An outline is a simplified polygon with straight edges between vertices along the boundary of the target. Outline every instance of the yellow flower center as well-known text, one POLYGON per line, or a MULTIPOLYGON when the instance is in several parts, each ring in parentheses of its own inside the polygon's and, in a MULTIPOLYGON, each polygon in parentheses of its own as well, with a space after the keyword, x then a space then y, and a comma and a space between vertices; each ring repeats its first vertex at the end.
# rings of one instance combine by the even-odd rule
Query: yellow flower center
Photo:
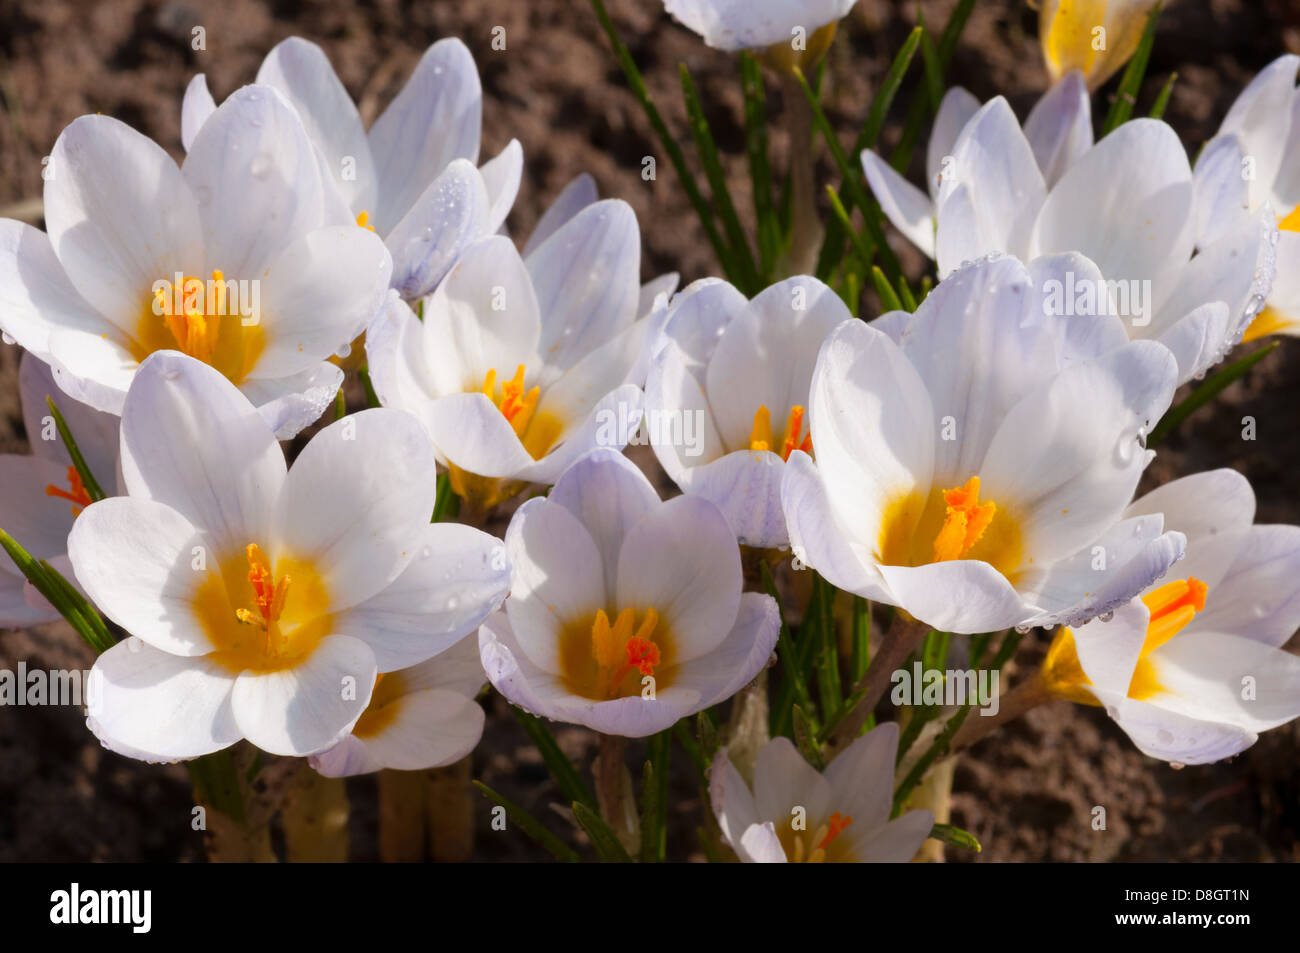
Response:
POLYGON ((749 444, 750 451, 770 451, 777 452, 783 460, 788 460, 791 453, 797 449, 812 454, 811 432, 802 436, 805 411, 804 406, 795 406, 790 409, 779 446, 775 440, 771 425, 770 410, 764 405, 760 405, 754 415, 749 444))
POLYGON ((195 611, 204 630, 217 648, 211 657, 231 672, 250 670, 264 672, 289 668, 307 658, 332 629, 332 618, 327 613, 329 598, 324 582, 311 563, 287 557, 280 557, 273 567, 258 545, 250 542, 241 556, 222 563, 218 572, 209 573, 197 592, 195 611))
POLYGON ((48 484, 45 488, 46 495, 67 500, 72 504, 70 508, 74 518, 80 515, 81 511, 92 502, 87 491, 75 466, 68 466, 67 471, 68 490, 65 490, 53 484, 48 484))
POLYGON ((651 676, 656 693, 666 687, 662 671, 671 656, 672 640, 654 608, 647 608, 638 627, 635 609, 624 608, 612 623, 604 610, 597 611, 590 624, 583 622, 569 626, 562 634, 559 647, 561 668, 567 687, 575 694, 598 701, 642 695, 647 686, 643 679, 651 676))
MULTIPOLYGON (((1150 613, 1145 639, 1127 693, 1128 697, 1138 700, 1146 699, 1164 690, 1158 679, 1155 667, 1149 657, 1152 652, 1181 632, 1204 607, 1208 588, 1205 583, 1193 577, 1182 580, 1174 580, 1146 594, 1142 598, 1150 613)), ((1079 662, 1073 631, 1062 625, 1055 636, 1042 666, 1041 675, 1049 691, 1056 696, 1083 704, 1096 705, 1101 703, 1084 687, 1092 684, 1079 662)))
POLYGON ((1011 580, 1019 569, 1023 555, 1022 536, 1018 519, 992 501, 980 502, 980 477, 972 476, 963 486, 933 491, 927 495, 915 490, 897 496, 886 506, 878 543, 880 562, 885 565, 914 566, 960 559, 972 559, 987 562, 1011 580))
POLYGON ((358 720, 353 729, 353 735, 363 740, 377 736, 390 726, 397 716, 400 706, 400 698, 405 692, 400 671, 386 675, 382 672, 377 675, 369 704, 358 720), (380 691, 381 682, 384 686, 384 691, 380 691))
MULTIPOLYGON (((1255 318, 1243 334, 1242 343, 1246 343, 1289 328, 1297 322, 1295 317, 1286 315, 1270 307, 1265 307, 1255 318)), ((1278 225, 1280 230, 1300 233, 1300 204, 1288 214, 1280 218, 1278 225)))
POLYGON ((179 281, 160 280, 147 300, 130 346, 133 356, 140 361, 155 351, 169 349, 179 350, 214 367, 235 384, 242 383, 266 344, 259 316, 250 306, 255 302, 240 300, 240 289, 248 283, 228 281, 220 270, 213 270, 210 281, 183 275, 179 281))
POLYGON ((767 47, 761 54, 762 60, 771 68, 779 72, 790 73, 796 67, 806 70, 820 61, 829 49, 836 34, 837 22, 831 22, 815 31, 804 39, 804 49, 796 49, 794 45, 796 38, 793 32, 790 38, 767 47))
POLYGON ((497 407, 533 458, 540 459, 553 447, 560 434, 563 423, 550 413, 537 414, 537 408, 540 397, 540 387, 525 388, 526 365, 520 364, 517 368, 514 377, 499 383, 496 369, 489 370, 485 376, 481 390, 497 407))
POLYGON ((795 830, 792 824, 782 825, 785 829, 778 835, 789 863, 851 862, 853 858, 849 855, 847 842, 839 840, 840 834, 854 822, 852 816, 833 811, 826 824, 820 825, 809 837, 806 831, 795 830))

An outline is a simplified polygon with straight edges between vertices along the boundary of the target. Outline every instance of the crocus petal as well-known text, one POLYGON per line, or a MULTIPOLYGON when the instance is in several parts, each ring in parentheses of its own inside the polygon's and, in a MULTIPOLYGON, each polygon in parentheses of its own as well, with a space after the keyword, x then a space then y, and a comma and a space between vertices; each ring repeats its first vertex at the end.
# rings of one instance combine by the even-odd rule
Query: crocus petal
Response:
POLYGON ((702 499, 686 496, 668 501, 646 513, 626 534, 617 566, 618 607, 654 607, 674 638, 674 659, 679 665, 719 647, 735 624, 740 602, 741 561, 732 531, 716 506, 702 499))
POLYGON ((409 667, 436 655, 477 629, 488 614, 498 608, 509 591, 511 572, 505 550, 499 540, 471 527, 446 522, 427 525, 417 554, 393 583, 372 597, 335 617, 331 631, 358 638, 372 647, 380 673, 409 667))
POLYGON ((267 753, 288 756, 306 756, 326 750, 349 732, 369 702, 377 673, 373 654, 365 642, 338 634, 324 637, 311 655, 292 667, 270 672, 243 671, 235 680, 230 702, 241 735, 267 753), (343 690, 349 685, 355 687, 353 692, 343 690))
POLYGON ((584 354, 635 320, 639 297, 640 237, 635 214, 630 206, 620 200, 604 200, 585 207, 524 259, 534 282, 543 322, 540 351, 549 365, 562 369, 570 367, 584 354))
POLYGON ((1116 693, 1093 690, 1105 706, 1109 714, 1143 753, 1158 759, 1184 765, 1212 763, 1238 754, 1258 740, 1254 732, 1232 725, 1198 719, 1116 693))
POLYGON ((893 225, 927 257, 933 258, 935 254, 935 235, 934 206, 928 195, 910 183, 872 150, 864 150, 861 155, 861 163, 868 183, 883 212, 893 225))
POLYGON ((544 212, 535 227, 523 249, 523 256, 527 258, 556 231, 575 216, 578 212, 597 201, 599 197, 595 180, 587 173, 581 173, 566 185, 559 195, 544 212))
POLYGON ((300 560, 310 560, 328 592, 332 611, 354 606, 376 595, 403 572, 420 547, 421 531, 433 512, 435 459, 429 442, 417 419, 403 412, 380 408, 351 415, 321 430, 300 454, 284 482, 276 506, 274 537, 276 550, 300 560))
POLYGON ((46 494, 46 486, 67 489, 67 466, 59 462, 32 456, 13 454, 0 454, 0 486, 4 486, 4 494, 0 498, 0 527, 37 559, 46 559, 64 553, 67 547, 67 537, 75 518, 70 501, 46 494))
MULTIPOLYGON (((446 690, 425 690, 398 697, 378 709, 387 720, 382 729, 361 739, 368 753, 378 766, 389 769, 415 771, 444 766, 458 760, 473 750, 481 737, 485 719, 483 709, 470 698, 446 690)), ((327 776, 343 776, 375 769, 368 766, 361 771, 347 771, 347 763, 337 764, 331 757, 331 751, 313 758, 313 766, 327 776)))
POLYGON ((612 608, 605 603, 605 571, 600 552, 590 534, 569 509, 540 498, 523 504, 509 523, 505 543, 515 572, 512 591, 506 607, 515 637, 533 664, 546 671, 559 672, 558 638, 566 625, 595 617, 596 610, 612 608))
POLYGON ((893 797, 892 782, 899 735, 898 722, 886 722, 857 738, 826 767, 825 776, 831 787, 833 799, 841 813, 852 815, 855 824, 870 830, 889 821, 893 797))
POLYGON ((1260 525, 1241 531, 1244 538, 1229 569, 1214 587, 1203 611, 1194 620, 1196 629, 1227 632, 1279 648, 1292 636, 1300 625, 1300 594, 1295 581, 1300 578, 1300 528, 1288 525, 1260 525))
POLYGON ((412 300, 429 293, 446 274, 465 247, 473 240, 488 232, 492 214, 491 202, 484 179, 471 162, 465 159, 454 159, 413 201, 409 209, 387 234, 385 240, 393 259, 393 286, 407 299, 412 300))
POLYGON ((967 90, 959 86, 949 87, 943 97, 933 123, 926 156, 927 187, 931 199, 937 197, 945 158, 950 157, 961 131, 981 107, 979 100, 967 90))
POLYGON ((1149 701, 1192 718, 1222 722, 1257 733, 1280 726, 1300 716, 1300 657, 1248 638, 1201 629, 1183 632, 1151 654, 1150 659, 1160 689, 1149 701))
POLYGON ((180 656, 203 655, 216 649, 196 611, 201 587, 216 587, 224 594, 214 553, 207 553, 203 536, 184 516, 164 504, 144 499, 116 496, 91 505, 78 517, 66 542, 79 584, 104 614, 136 636, 159 649, 180 656))
POLYGON ((467 47, 457 38, 440 39, 426 50, 404 87, 375 122, 368 135, 382 192, 371 219, 380 235, 389 233, 442 171, 457 158, 477 163, 482 111, 482 94, 478 71, 467 47))
MULTIPOLYGON (((906 863, 914 857, 928 836, 934 824, 934 814, 928 810, 915 810, 906 813, 882 826, 871 831, 862 846, 855 850, 855 859, 862 863, 906 863)), ((852 842, 862 843, 853 834, 852 825, 846 833, 852 842)))
POLYGON ((727 747, 719 747, 709 770, 709 801, 713 809, 724 837, 734 847, 745 830, 759 821, 752 793, 728 756, 727 747))
POLYGON ((791 824, 796 818, 793 812, 795 808, 802 808, 806 822, 814 824, 827 817, 835 807, 832 803, 832 788, 830 782, 805 760, 791 741, 783 737, 775 737, 759 750, 755 764, 753 787, 756 811, 759 817, 777 824, 791 824))
POLYGON ((780 614, 775 600, 763 593, 742 593, 735 623, 719 646, 707 654, 693 658, 676 673, 672 686, 692 691, 699 695, 698 710, 717 704, 734 695, 755 679, 772 660, 781 626, 780 614))
POLYGON ((176 352, 166 351, 152 354, 141 366, 126 397, 122 431, 122 472, 130 496, 153 499, 170 506, 209 536, 218 553, 240 552, 264 533, 286 474, 284 456, 272 432, 250 402, 214 368, 176 352))
POLYGON ((1131 504, 1126 511, 1126 517, 1163 513, 1165 527, 1183 532, 1190 544, 1219 533, 1246 528, 1253 523, 1256 505, 1254 494, 1248 480, 1235 470, 1224 468, 1186 476, 1162 485, 1131 504))
POLYGON ((45 182, 44 208, 49 239, 70 280, 81 296, 121 329, 132 332, 151 301, 153 282, 170 279, 203 261, 203 232, 198 204, 173 160, 154 142, 116 119, 96 115, 79 117, 66 127, 57 139, 49 160, 56 171, 45 182))
POLYGON ((20 364, 19 383, 24 422, 34 455, 68 465, 72 462, 61 436, 53 426, 46 400, 51 397, 58 406, 89 469, 106 491, 111 493, 116 488, 120 439, 120 418, 94 409, 78 401, 63 398, 48 364, 28 354, 23 356, 20 364))
POLYGON ((228 747, 242 737, 230 706, 235 677, 208 658, 187 658, 163 651, 135 638, 128 638, 99 655, 92 670, 87 725, 104 746, 132 757, 158 761, 189 760, 228 747))
POLYGON ((684 25, 701 36, 710 47, 731 51, 749 48, 760 48, 779 43, 789 43, 796 28, 808 34, 845 16, 857 0, 804 0, 798 3, 756 4, 745 2, 717 2, 713 0, 665 0, 665 10, 684 25))
POLYGON ((1003 575, 987 563, 974 560, 954 560, 913 567, 881 565, 879 571, 888 585, 891 596, 887 601, 904 609, 919 620, 938 630, 970 634, 998 630, 1022 623, 1032 614, 1024 601, 1003 575))
POLYGON ((494 233, 501 228, 513 206, 521 184, 523 168, 523 156, 522 147, 517 139, 512 139, 498 155, 484 164, 480 169, 489 198, 490 214, 485 227, 485 232, 494 233))
POLYGON ((44 361, 49 361, 51 331, 57 328, 71 328, 97 334, 119 330, 94 310, 81 296, 69 279, 46 234, 27 224, 9 219, 0 219, 0 328, 19 345, 44 361))
POLYGON ((758 548, 786 548, 789 543, 782 506, 781 487, 785 464, 775 452, 738 450, 709 463, 685 470, 678 482, 683 491, 711 502, 721 510, 739 543, 758 548))
POLYGON ((1246 148, 1239 137, 1230 134, 1217 136, 1207 144, 1198 158, 1194 170, 1194 179, 1197 244, 1202 245, 1211 240, 1223 223, 1233 221, 1235 217, 1246 213, 1250 207, 1250 183, 1242 174, 1246 148))
POLYGON ((278 440, 289 440, 317 420, 329 405, 333 403, 344 381, 344 373, 338 365, 328 362, 321 362, 298 373, 281 377, 261 379, 246 379, 238 388, 257 408, 264 421, 273 431, 278 440))
POLYGON ((334 181, 350 206, 358 211, 373 208, 378 195, 374 165, 364 125, 354 103, 319 46, 300 37, 290 37, 276 45, 264 59, 258 71, 256 82, 276 89, 286 97, 298 113, 310 139, 322 152, 334 181))
POLYGON ((294 241, 271 264, 262 281, 263 304, 259 318, 265 333, 265 346, 248 375, 252 378, 291 376, 309 369, 348 345, 364 329, 384 301, 392 265, 386 249, 374 234, 354 226, 333 226, 315 230, 294 241))
POLYGON ((1219 129, 1219 134, 1238 134, 1249 146, 1249 151, 1254 160, 1255 177, 1249 183, 1251 208, 1256 208, 1269 199, 1273 183, 1284 160, 1295 158, 1284 154, 1290 124, 1278 119, 1290 116, 1296 96, 1297 73, 1300 69, 1300 56, 1287 54, 1277 58, 1256 75, 1234 102, 1219 129))
POLYGON ((613 606, 616 597, 615 584, 619 555, 628 532, 640 519, 660 504, 659 496, 645 475, 624 455, 611 449, 599 448, 584 456, 565 471, 547 496, 549 501, 565 508, 582 523, 596 545, 601 564, 611 570, 606 573, 606 604, 613 606))
POLYGON ((1044 177, 1047 188, 1051 189, 1070 166, 1094 145, 1089 94, 1082 72, 1072 71, 1053 86, 1033 107, 1024 126, 1024 132, 1044 177))
MULTIPOLYGON (((293 107, 280 93, 268 86, 245 86, 233 94, 204 122, 181 168, 196 200, 209 264, 231 278, 257 279, 295 238, 322 225, 323 191, 315 148, 293 107)), ((170 271, 154 277, 172 280, 170 271)))
POLYGON ((646 383, 646 426, 651 445, 664 470, 680 487, 693 469, 717 460, 726 452, 702 386, 686 367, 683 350, 673 340, 662 349, 650 368, 646 383))
POLYGON ((188 153, 199 130, 216 109, 216 104, 208 88, 205 74, 200 73, 194 76, 187 85, 182 102, 181 129, 182 146, 188 153))

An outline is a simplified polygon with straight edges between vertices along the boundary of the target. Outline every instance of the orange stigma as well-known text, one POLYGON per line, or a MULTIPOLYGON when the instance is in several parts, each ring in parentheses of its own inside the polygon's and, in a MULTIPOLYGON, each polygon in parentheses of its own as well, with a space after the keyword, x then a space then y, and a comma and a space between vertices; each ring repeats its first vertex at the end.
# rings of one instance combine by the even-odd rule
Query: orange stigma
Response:
POLYGON ((825 851, 830 845, 846 828, 852 824, 853 819, 851 815, 843 815, 839 812, 833 812, 830 816, 825 835, 817 844, 816 850, 825 851))
POLYGON ((155 290, 154 312, 161 316, 179 348, 189 356, 210 364, 220 334, 221 318, 226 312, 226 287, 223 272, 214 269, 209 285, 197 277, 183 276, 179 289, 169 282, 155 290))
POLYGON ((250 568, 248 578, 253 590, 255 611, 246 608, 236 609, 236 614, 241 622, 267 629, 278 620, 283 610, 291 580, 286 574, 277 583, 269 563, 257 545, 250 542, 245 550, 250 568))
POLYGON ((592 627, 592 656, 600 670, 605 686, 605 695, 609 698, 617 697, 622 684, 627 675, 636 670, 643 676, 653 676, 655 668, 661 661, 661 649, 652 639, 659 617, 654 608, 647 608, 644 620, 634 633, 635 615, 634 609, 626 608, 620 612, 612 625, 604 610, 597 611, 592 627))
POLYGON ((45 486, 45 492, 47 496, 64 499, 72 503, 71 512, 74 517, 78 516, 82 510, 92 502, 88 493, 75 466, 68 466, 67 471, 68 491, 51 484, 45 486))
POLYGON ((980 481, 978 476, 972 476, 964 486, 943 491, 946 513, 943 525, 934 541, 934 562, 960 559, 966 556, 984 534, 996 514, 997 506, 992 502, 981 504, 979 500, 980 481))
POLYGON ((1192 576, 1185 580, 1174 580, 1144 595, 1141 599, 1151 613, 1147 633, 1142 650, 1143 656, 1169 641, 1192 621, 1196 613, 1204 609, 1208 585, 1192 576))
POLYGON ((500 397, 497 396, 497 373, 495 369, 488 370, 481 390, 499 409, 517 435, 522 437, 535 412, 540 396, 540 387, 535 386, 525 391, 524 383, 526 366, 520 363, 513 378, 500 384, 500 397))
POLYGON ((792 452, 797 449, 812 454, 811 434, 802 435, 805 412, 805 407, 796 405, 790 409, 778 451, 771 427, 770 410, 764 405, 760 405, 754 415, 749 444, 750 451, 767 451, 778 452, 782 460, 787 460, 792 452))

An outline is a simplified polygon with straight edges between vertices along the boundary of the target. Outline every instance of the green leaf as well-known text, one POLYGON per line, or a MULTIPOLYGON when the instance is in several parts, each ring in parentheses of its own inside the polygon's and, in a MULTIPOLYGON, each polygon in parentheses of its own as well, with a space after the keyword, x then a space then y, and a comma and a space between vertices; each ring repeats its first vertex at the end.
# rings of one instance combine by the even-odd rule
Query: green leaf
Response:
POLYGON ((1273 342, 1230 364, 1201 383, 1181 402, 1166 413, 1149 435, 1146 442, 1148 448, 1155 446, 1199 408, 1209 402, 1232 383, 1244 376, 1247 371, 1274 350, 1280 342, 1273 342))
POLYGON ((976 837, 969 832, 951 825, 936 823, 932 827, 929 836, 951 846, 977 853, 982 852, 982 846, 976 837))
POLYGON ((881 300, 882 311, 890 311, 903 310, 903 305, 894 289, 879 267, 873 265, 871 269, 872 282, 881 300))
POLYGON ((856 685, 866 673, 870 660, 870 634, 871 630, 870 603, 862 597, 854 595, 853 599, 852 624, 851 683, 856 685))
POLYGON ((620 842, 615 832, 597 813, 580 802, 575 801, 572 806, 575 818, 587 833, 598 856, 604 863, 631 863, 632 859, 620 842))
POLYGON ((505 809, 507 817, 517 825, 527 836, 554 856, 559 861, 569 863, 578 863, 581 859, 578 853, 566 845, 547 829, 534 817, 521 807, 478 780, 474 780, 473 784, 493 803, 505 809))
POLYGON ((439 474, 436 480, 436 494, 434 510, 432 515, 431 523, 453 521, 459 512, 460 500, 451 487, 449 473, 439 474))
POLYGON ((672 733, 668 730, 657 734, 649 742, 648 758, 645 764, 642 789, 641 846, 640 860, 644 863, 663 863, 666 858, 666 821, 672 733))
POLYGON ((34 559, 8 532, 0 530, 0 544, 21 572, 96 653, 101 653, 116 644, 116 640, 98 613, 82 595, 55 569, 47 561, 34 559))
POLYGON ((880 255, 887 274, 894 278, 902 272, 896 257, 887 245, 880 222, 881 213, 878 204, 866 194, 861 171, 850 164, 818 99, 801 71, 796 67, 792 73, 811 108, 814 126, 823 136, 838 168, 849 197, 863 211, 868 232, 880 255))
MULTIPOLYGON (((221 812, 233 820, 242 824, 246 817, 241 786, 231 748, 226 748, 186 762, 186 767, 205 804, 221 812)), ((260 765, 260 759, 253 764, 260 765)))
POLYGON ((70 429, 52 397, 47 396, 46 402, 56 425, 57 430, 63 442, 71 460, 91 501, 96 502, 105 499, 107 495, 96 480, 82 454, 70 429))
POLYGON ((731 259, 731 255, 714 224, 712 211, 700 192, 685 162, 683 154, 650 97, 648 89, 628 49, 621 39, 601 0, 591 0, 592 6, 609 40, 630 87, 637 98, 676 171, 678 176, 728 279, 737 285, 739 277, 731 259))
POLYGON ((857 231, 852 223, 848 212, 840 199, 839 194, 833 186, 827 185, 825 190, 831 205, 834 217, 833 221, 838 223, 844 234, 848 236, 850 242, 863 269, 878 268, 872 264, 874 249, 857 231))
POLYGON ((342 388, 340 388, 336 396, 334 403, 334 422, 341 419, 347 414, 345 396, 342 388))
MULTIPOLYGON (((890 157, 890 164, 902 174, 906 171, 925 122, 938 109, 929 96, 914 96, 905 120, 903 131, 898 144, 890 157)), ((957 44, 974 7, 974 0, 961 0, 954 9, 937 44, 937 59, 941 73, 945 73, 955 51, 957 44)))
POLYGON ((738 286, 749 297, 760 291, 758 273, 744 232, 731 197, 711 129, 705 116, 693 81, 685 64, 681 64, 679 69, 684 101, 691 132, 711 190, 714 204, 730 244, 734 262, 743 280, 738 286))
POLYGON ((791 730, 791 705, 797 703, 807 708, 813 704, 799 661, 799 654, 794 645, 770 568, 767 564, 763 563, 761 568, 764 590, 776 602, 780 619, 777 654, 782 676, 770 716, 772 735, 785 735, 791 730))
POLYGON ((686 752, 701 783, 706 782, 709 762, 702 752, 700 744, 692 734, 685 718, 676 723, 673 730, 679 743, 686 752))
POLYGON ((904 309, 910 313, 914 313, 917 309, 918 303, 907 281, 905 276, 900 273, 898 280, 898 285, 899 295, 904 309))
POLYGON ((746 136, 746 150, 749 163, 753 201, 757 222, 761 277, 762 283, 766 284, 782 248, 783 240, 780 222, 773 202, 767 121, 766 94, 760 62, 750 51, 744 51, 740 57, 746 136))
POLYGON ((1161 119, 1165 112, 1171 97, 1172 91, 1178 76, 1177 72, 1172 72, 1169 77, 1158 96, 1149 114, 1149 118, 1156 119, 1161 119))
POLYGON ((366 398, 368 408, 376 408, 382 405, 373 386, 367 366, 362 366, 358 371, 358 375, 362 383, 366 398))
POLYGON ((1153 44, 1157 19, 1161 11, 1162 3, 1156 3, 1149 13, 1140 42, 1124 73, 1119 87, 1106 119, 1103 135, 1108 134, 1131 117, 1141 85, 1145 75, 1153 44))
POLYGON ((839 665, 838 640, 833 611, 835 588, 823 579, 820 594, 820 623, 818 628, 819 642, 816 652, 816 664, 822 720, 832 717, 842 704, 842 692, 839 665))
POLYGON ((596 800, 568 757, 563 753, 549 727, 540 719, 511 705, 511 710, 541 755, 558 787, 567 801, 579 801, 592 808, 596 809, 596 800))
POLYGON ((825 770, 825 762, 816 739, 816 731, 807 714, 801 706, 795 705, 792 709, 793 730, 796 743, 803 757, 815 768, 819 771, 825 770))

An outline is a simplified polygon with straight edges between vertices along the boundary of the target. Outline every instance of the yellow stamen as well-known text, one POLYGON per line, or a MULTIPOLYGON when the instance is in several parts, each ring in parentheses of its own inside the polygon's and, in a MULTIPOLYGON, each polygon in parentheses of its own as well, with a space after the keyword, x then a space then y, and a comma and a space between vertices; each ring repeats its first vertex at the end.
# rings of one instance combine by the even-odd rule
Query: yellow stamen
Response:
POLYGON ((562 665, 571 689, 576 693, 597 700, 607 700, 627 696, 641 689, 640 681, 625 683, 633 671, 643 676, 653 676, 666 657, 666 634, 659 631, 659 614, 652 608, 647 608, 640 625, 636 625, 636 610, 625 607, 612 622, 604 610, 597 610, 589 629, 589 636, 584 645, 569 637, 563 637, 560 648, 562 665))
POLYGON ((540 386, 535 386, 525 391, 524 383, 526 371, 526 365, 520 363, 513 378, 500 384, 500 397, 497 396, 497 373, 495 369, 488 370, 481 390, 496 405, 517 435, 522 438, 535 412, 540 396, 540 386))
POLYGON ((362 210, 356 217, 356 224, 360 227, 375 232, 374 226, 368 224, 368 213, 366 210, 362 210))
POLYGON ((788 460, 791 453, 797 449, 808 453, 812 452, 811 434, 802 435, 805 410, 804 406, 794 406, 789 410, 779 449, 775 446, 776 442, 772 431, 770 412, 766 405, 760 405, 754 415, 749 442, 749 449, 756 452, 763 451, 777 451, 783 460, 788 460))

